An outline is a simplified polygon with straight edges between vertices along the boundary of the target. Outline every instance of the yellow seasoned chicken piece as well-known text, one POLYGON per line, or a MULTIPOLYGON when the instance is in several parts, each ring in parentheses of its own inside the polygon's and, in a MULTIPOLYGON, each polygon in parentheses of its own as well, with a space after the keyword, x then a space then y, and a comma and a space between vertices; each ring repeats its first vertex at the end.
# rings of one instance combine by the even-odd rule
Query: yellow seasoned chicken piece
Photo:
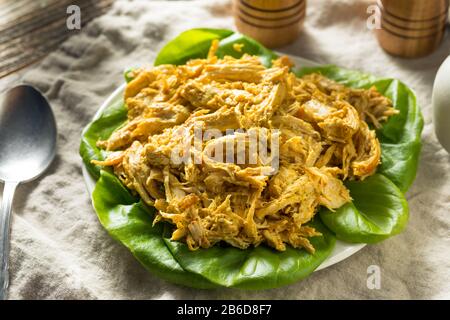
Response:
MULTIPOLYGON (((316 73, 299 78, 290 72, 291 62, 285 57, 275 60, 271 68, 264 67, 258 57, 246 55, 239 59, 228 57, 219 60, 214 54, 218 44, 214 42, 206 59, 195 59, 182 66, 164 65, 149 69, 140 69, 133 72, 134 79, 127 85, 124 98, 128 109, 128 121, 105 141, 97 141, 100 147, 112 152, 105 161, 94 161, 96 165, 112 166, 115 173, 126 186, 141 197, 144 202, 159 210, 153 222, 168 221, 174 225, 172 240, 185 241, 190 249, 207 248, 221 242, 243 249, 264 243, 282 252, 288 245, 314 252, 309 238, 321 235, 307 224, 314 216, 321 205, 333 210, 352 200, 349 191, 342 182, 346 179, 362 179, 374 173, 380 161, 381 151, 380 144, 371 126, 378 128, 390 117, 398 113, 388 98, 384 97, 374 88, 366 90, 348 88, 316 73), (268 140, 270 130, 278 130, 279 161, 277 171, 272 164, 273 157, 264 158, 255 154, 250 142, 253 133, 268 140), (232 161, 216 152, 226 146, 233 146, 232 161), (199 123, 201 135, 212 129, 217 135, 209 135, 195 144, 199 123), (173 161, 174 155, 187 156, 188 161, 173 161), (256 160, 252 163, 236 161, 251 159, 256 160), (244 146, 245 152, 237 151, 239 145, 244 146), (228 129, 241 130, 230 134, 228 129), (183 144, 186 136, 189 144, 183 144)), ((275 150, 275 142, 270 142, 271 149, 275 150)))

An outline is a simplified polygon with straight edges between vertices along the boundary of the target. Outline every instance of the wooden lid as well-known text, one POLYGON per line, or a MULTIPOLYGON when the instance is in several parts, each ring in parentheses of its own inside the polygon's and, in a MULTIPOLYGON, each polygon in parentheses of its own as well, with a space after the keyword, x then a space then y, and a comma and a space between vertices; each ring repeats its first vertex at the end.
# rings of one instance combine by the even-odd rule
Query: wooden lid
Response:
POLYGON ((448 11, 449 4, 449 0, 377 0, 379 7, 390 15, 404 20, 416 22, 438 19, 439 18, 448 11))
POLYGON ((418 20, 416 21, 412 20, 408 20, 392 15, 387 12, 380 6, 380 11, 383 21, 392 25, 402 28, 412 30, 436 29, 440 29, 446 22, 448 18, 448 10, 439 16, 433 19, 423 20, 418 20))

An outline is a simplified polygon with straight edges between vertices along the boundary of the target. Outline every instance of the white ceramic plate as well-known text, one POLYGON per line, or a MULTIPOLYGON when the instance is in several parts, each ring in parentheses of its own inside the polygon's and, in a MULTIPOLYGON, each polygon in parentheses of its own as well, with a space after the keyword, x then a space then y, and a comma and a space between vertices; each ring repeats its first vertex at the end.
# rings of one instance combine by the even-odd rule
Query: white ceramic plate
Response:
MULTIPOLYGON (((347 243, 337 240, 335 247, 333 251, 330 255, 315 271, 321 270, 341 261, 349 257, 357 252, 363 248, 367 244, 355 244, 347 243)), ((99 109, 93 119, 97 119, 107 107, 117 102, 122 99, 124 91, 126 84, 124 83, 112 93, 99 109)), ((85 167, 84 163, 82 163, 82 167, 83 175, 89 194, 91 194, 95 186, 96 181, 92 178, 85 167)), ((290 56, 291 59, 295 62, 296 66, 317 66, 317 63, 300 57, 290 56)))

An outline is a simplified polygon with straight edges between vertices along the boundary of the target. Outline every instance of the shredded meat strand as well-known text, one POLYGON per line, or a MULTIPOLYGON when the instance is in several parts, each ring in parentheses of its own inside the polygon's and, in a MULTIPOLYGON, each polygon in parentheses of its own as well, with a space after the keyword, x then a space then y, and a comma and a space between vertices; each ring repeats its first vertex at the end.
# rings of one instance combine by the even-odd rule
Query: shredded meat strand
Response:
POLYGON ((363 179, 373 174, 380 162, 381 151, 379 142, 370 126, 377 128, 390 117, 398 113, 392 106, 391 101, 373 88, 367 90, 348 88, 319 74, 312 74, 299 78, 290 72, 291 63, 287 57, 274 60, 272 69, 264 67, 258 57, 246 55, 239 59, 228 57, 219 60, 215 55, 218 43, 214 42, 206 59, 194 59, 181 66, 163 65, 148 69, 140 69, 133 72, 134 79, 126 86, 125 99, 128 110, 128 122, 113 133, 107 141, 98 141, 98 147, 114 152, 104 161, 92 161, 97 165, 113 167, 115 173, 128 188, 139 194, 144 201, 159 211, 154 222, 167 221, 175 225, 172 239, 186 242, 191 250, 210 247, 222 241, 242 249, 264 243, 280 251, 286 250, 286 245, 314 252, 314 248, 309 239, 321 234, 307 224, 314 216, 320 205, 335 210, 351 200, 349 192, 342 182, 346 179, 363 179), (280 147, 279 170, 274 174, 269 174, 271 165, 259 160, 253 165, 215 161, 207 151, 224 144, 248 143, 250 130, 267 136, 270 129, 278 129, 280 133, 280 147), (172 163, 170 156, 182 143, 182 129, 193 138, 195 122, 202 122, 203 130, 214 129, 224 133, 226 129, 243 129, 243 132, 203 140, 201 149, 190 146, 189 152, 202 162, 172 163))

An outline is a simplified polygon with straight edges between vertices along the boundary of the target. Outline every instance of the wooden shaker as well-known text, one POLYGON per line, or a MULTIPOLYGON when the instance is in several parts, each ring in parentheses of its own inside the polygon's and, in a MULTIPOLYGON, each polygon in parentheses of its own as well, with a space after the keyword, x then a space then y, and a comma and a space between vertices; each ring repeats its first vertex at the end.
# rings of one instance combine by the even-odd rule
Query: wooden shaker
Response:
POLYGON ((446 25, 448 20, 449 0, 377 0, 380 15, 381 29, 376 29, 376 35, 381 46, 384 50, 393 55, 408 58, 415 58, 424 56, 430 54, 439 47, 445 33, 446 25))
POLYGON ((293 42, 297 37, 305 19, 306 9, 306 0, 233 0, 233 14, 237 28, 240 32, 249 36, 257 40, 267 47, 272 48, 283 46, 293 42))

